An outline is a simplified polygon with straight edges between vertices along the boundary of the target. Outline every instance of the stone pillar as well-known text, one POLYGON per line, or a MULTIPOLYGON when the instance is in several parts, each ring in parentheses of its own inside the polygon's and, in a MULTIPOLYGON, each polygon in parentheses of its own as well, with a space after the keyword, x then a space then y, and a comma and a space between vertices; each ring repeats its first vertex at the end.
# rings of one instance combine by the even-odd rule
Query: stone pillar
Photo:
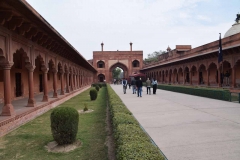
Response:
POLYGON ((69 72, 66 72, 66 93, 70 93, 69 86, 69 72))
POLYGON ((64 72, 62 70, 61 75, 61 91, 60 95, 64 95, 64 72))
POLYGON ((71 72, 71 83, 70 81, 71 87, 71 91, 75 90, 74 89, 73 82, 73 74, 71 72))
POLYGON ((219 67, 218 72, 218 86, 221 87, 222 87, 221 80, 221 69, 219 67))
POLYGON ((34 87, 33 78, 33 74, 35 67, 36 66, 32 66, 30 65, 25 67, 27 68, 29 72, 28 73, 28 79, 29 93, 29 97, 27 107, 35 107, 36 105, 36 103, 34 97, 34 87))
POLYGON ((54 91, 53 94, 53 98, 58 98, 57 91, 57 71, 55 68, 53 71, 53 87, 54 91))
POLYGON ((199 74, 199 70, 197 70, 197 85, 200 85, 200 79, 199 74))
POLYGON ((11 116, 15 115, 15 112, 13 106, 11 102, 11 82, 10 71, 13 64, 4 64, 3 66, 2 64, 3 71, 4 89, 4 106, 3 106, 1 115, 4 116, 11 116))
POLYGON ((209 69, 207 69, 207 86, 209 86, 209 69))
POLYGON ((190 78, 190 85, 192 85, 192 71, 189 72, 190 78))
MULTIPOLYGON (((231 72, 232 78, 232 88, 235 88, 236 86, 236 67, 234 65, 232 68, 232 74, 231 72)), ((239 99, 240 99, 240 98, 239 97, 239 99)))
POLYGON ((48 69, 47 68, 43 68, 42 70, 44 74, 43 78, 44 76, 44 84, 43 82, 44 88, 44 93, 43 97, 42 102, 48 102, 48 81, 47 76, 48 78, 47 73, 48 75, 48 69))
POLYGON ((185 83, 185 72, 183 70, 183 86, 185 83))

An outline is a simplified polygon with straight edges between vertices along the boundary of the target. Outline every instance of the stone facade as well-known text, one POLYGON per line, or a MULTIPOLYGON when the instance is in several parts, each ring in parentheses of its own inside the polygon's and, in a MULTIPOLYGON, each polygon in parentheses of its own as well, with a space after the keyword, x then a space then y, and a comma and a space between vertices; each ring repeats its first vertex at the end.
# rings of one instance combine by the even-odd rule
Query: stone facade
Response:
POLYGON ((128 78, 135 73, 139 73, 142 68, 143 60, 143 51, 132 51, 132 43, 130 43, 130 51, 103 51, 103 46, 104 44, 102 42, 102 51, 94 51, 93 54, 93 58, 92 62, 93 66, 97 69, 98 72, 96 76, 97 81, 101 82, 102 81, 106 80, 106 82, 110 83, 113 81, 112 72, 116 67, 120 67, 124 72, 124 78, 128 78))

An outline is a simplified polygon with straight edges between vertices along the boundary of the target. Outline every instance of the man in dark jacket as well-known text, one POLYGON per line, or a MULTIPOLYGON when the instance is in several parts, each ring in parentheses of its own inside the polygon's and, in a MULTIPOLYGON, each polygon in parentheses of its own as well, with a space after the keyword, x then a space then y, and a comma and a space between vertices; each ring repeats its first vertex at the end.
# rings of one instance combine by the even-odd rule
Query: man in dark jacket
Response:
POLYGON ((136 80, 134 79, 132 79, 131 83, 133 94, 137 93, 136 92, 136 80))
POLYGON ((139 96, 142 97, 142 86, 143 86, 141 78, 138 78, 140 79, 136 81, 136 85, 138 94, 138 98, 139 96))

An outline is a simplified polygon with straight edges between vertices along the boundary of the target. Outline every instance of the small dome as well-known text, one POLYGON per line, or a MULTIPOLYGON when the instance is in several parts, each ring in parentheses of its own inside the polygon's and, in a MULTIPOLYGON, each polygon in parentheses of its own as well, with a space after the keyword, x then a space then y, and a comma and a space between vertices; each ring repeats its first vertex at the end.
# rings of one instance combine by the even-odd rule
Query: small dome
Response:
POLYGON ((235 34, 240 33, 240 14, 237 14, 236 23, 232 25, 232 27, 225 33, 224 38, 227 37, 231 36, 235 34))
POLYGON ((240 23, 236 23, 225 33, 224 38, 227 37, 231 36, 235 34, 240 33, 240 23))

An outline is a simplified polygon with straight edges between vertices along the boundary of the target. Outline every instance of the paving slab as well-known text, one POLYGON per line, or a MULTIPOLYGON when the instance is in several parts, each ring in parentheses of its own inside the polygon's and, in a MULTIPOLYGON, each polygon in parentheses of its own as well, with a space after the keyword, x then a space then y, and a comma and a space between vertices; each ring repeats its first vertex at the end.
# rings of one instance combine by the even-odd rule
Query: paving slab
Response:
POLYGON ((127 94, 123 94, 122 87, 121 85, 110 85, 119 96, 127 107, 154 141, 169 160, 240 160, 240 104, 224 101, 190 95, 167 91, 157 89, 157 95, 146 95, 146 88, 143 88, 143 92, 142 97, 137 97, 137 95, 132 93, 131 89, 127 89, 127 94))

